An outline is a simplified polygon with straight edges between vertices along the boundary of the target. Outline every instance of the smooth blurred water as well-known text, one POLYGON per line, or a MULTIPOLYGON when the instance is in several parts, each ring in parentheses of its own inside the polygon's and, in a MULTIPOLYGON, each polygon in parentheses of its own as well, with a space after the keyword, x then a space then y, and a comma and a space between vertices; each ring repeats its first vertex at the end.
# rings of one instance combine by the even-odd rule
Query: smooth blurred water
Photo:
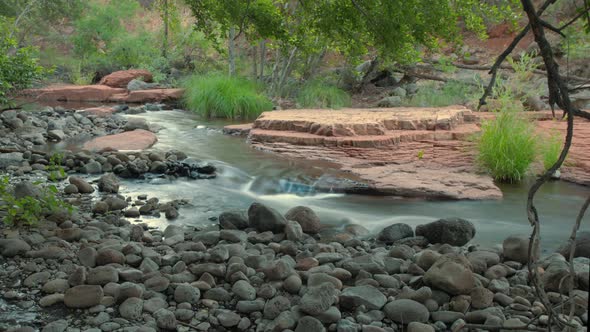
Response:
MULTIPOLYGON (((498 201, 430 201, 389 197, 320 193, 301 195, 320 178, 342 176, 336 168, 328 163, 295 160, 253 149, 242 138, 223 135, 219 129, 228 122, 201 121, 190 112, 164 111, 133 115, 164 127, 158 134, 159 142, 152 148, 162 150, 175 149, 180 150, 195 158, 212 162, 219 168, 219 175, 216 179, 189 181, 183 179, 175 181, 124 181, 123 194, 145 194, 158 197, 163 200, 188 198, 190 205, 180 210, 180 217, 170 223, 203 224, 213 223, 209 218, 218 216, 220 212, 237 209, 246 210, 253 201, 260 201, 285 213, 289 208, 299 205, 309 206, 317 212, 324 224, 341 227, 349 223, 358 223, 375 232, 392 223, 403 222, 413 226, 445 217, 460 217, 470 220, 476 225, 477 233, 474 242, 486 245, 501 243, 504 238, 511 234, 529 235, 531 229, 527 221, 525 208, 527 191, 532 180, 518 185, 501 185, 505 199, 498 201), (289 192, 289 188, 295 188, 295 193, 289 192)), ((580 206, 590 193, 590 188, 556 180, 544 186, 537 196, 536 202, 542 222, 541 234, 544 251, 553 250, 567 239, 580 206)), ((152 226, 165 227, 169 222, 162 218, 154 218, 148 221, 152 226)), ((582 223, 582 229, 590 229, 587 216, 582 223)))

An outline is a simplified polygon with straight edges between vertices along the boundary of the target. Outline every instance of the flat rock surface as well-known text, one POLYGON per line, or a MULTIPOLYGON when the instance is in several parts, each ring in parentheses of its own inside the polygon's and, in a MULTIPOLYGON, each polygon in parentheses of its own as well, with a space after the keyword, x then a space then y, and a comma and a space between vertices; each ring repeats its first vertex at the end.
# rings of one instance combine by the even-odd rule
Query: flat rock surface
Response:
POLYGON ((136 130, 130 131, 118 134, 104 136, 95 138, 84 144, 84 149, 100 151, 109 150, 143 150, 149 148, 157 142, 157 136, 153 133, 146 130, 138 129, 136 130))
POLYGON ((129 103, 161 102, 166 101, 172 101, 181 99, 184 89, 154 89, 130 91, 124 88, 116 88, 105 85, 86 85, 82 86, 74 85, 61 85, 38 89, 31 89, 23 91, 23 95, 35 97, 37 100, 44 101, 90 102, 106 102, 129 103))
POLYGON ((78 112, 82 113, 80 114, 90 115, 94 115, 100 117, 104 117, 111 116, 116 111, 115 108, 106 106, 100 106, 102 107, 97 107, 87 108, 78 112))
POLYGON ((374 193, 412 197, 454 199, 499 199, 503 195, 489 176, 478 174, 473 161, 474 153, 472 144, 467 138, 479 131, 479 126, 473 122, 478 118, 462 106, 437 109, 431 108, 357 109, 333 110, 301 110, 266 112, 254 122, 248 139, 255 148, 282 154, 289 157, 332 162, 351 175, 351 179, 366 184, 374 193))

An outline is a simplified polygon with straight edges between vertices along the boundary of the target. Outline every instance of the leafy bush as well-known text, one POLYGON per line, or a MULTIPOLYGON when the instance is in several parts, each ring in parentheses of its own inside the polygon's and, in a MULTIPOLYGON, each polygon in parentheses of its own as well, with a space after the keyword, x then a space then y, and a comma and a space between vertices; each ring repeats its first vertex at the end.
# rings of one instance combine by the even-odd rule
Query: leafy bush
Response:
POLYGON ((186 106, 191 110, 196 112, 202 116, 208 118, 215 118, 242 119, 255 118, 262 112, 271 110, 273 106, 269 99, 261 93, 257 85, 245 79, 217 74, 206 76, 193 75, 184 81, 183 85, 185 89, 184 98, 186 106))
POLYGON ((422 86, 415 95, 407 98, 403 103, 405 106, 426 107, 439 107, 453 105, 461 105, 477 99, 480 94, 481 96, 481 88, 477 85, 460 81, 452 80, 443 84, 442 87, 435 83, 422 86))
POLYGON ((484 167, 496 180, 506 182, 518 182, 525 176, 531 164, 535 160, 537 144, 533 125, 525 118, 521 114, 518 110, 505 108, 497 114, 495 119, 483 122, 481 133, 477 141, 478 153, 477 159, 480 165, 484 167))
POLYGON ((351 102, 351 98, 347 92, 333 85, 330 85, 320 81, 313 81, 306 84, 299 92, 297 98, 297 102, 300 107, 309 108, 327 108, 338 109, 344 107, 350 106, 351 102))
POLYGON ((543 165, 545 171, 549 170, 558 160, 564 143, 563 138, 558 132, 554 132, 547 136, 543 139, 543 143, 540 147, 540 154, 543 165))
POLYGON ((4 223, 8 225, 14 225, 19 223, 23 223, 29 225, 33 225, 41 221, 46 214, 65 210, 69 213, 73 212, 73 207, 60 199, 56 195, 58 191, 54 184, 44 188, 37 186, 39 194, 35 197, 31 196, 27 196, 20 198, 15 197, 11 189, 8 176, 4 176, 0 178, 0 210, 4 210, 6 214, 3 219, 4 223))
POLYGON ((9 94, 19 89, 27 88, 36 80, 44 76, 48 71, 38 64, 38 60, 36 57, 36 49, 32 47, 25 47, 19 48, 15 39, 11 37, 10 33, 11 21, 0 15, 0 106, 10 104, 9 94))

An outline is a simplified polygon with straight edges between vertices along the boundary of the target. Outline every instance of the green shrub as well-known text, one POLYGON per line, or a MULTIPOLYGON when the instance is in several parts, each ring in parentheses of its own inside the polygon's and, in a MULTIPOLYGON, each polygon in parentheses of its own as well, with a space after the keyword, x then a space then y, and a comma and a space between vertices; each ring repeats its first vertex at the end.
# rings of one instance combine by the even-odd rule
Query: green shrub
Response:
POLYGON ((559 132, 554 132, 547 136, 543 138, 543 145, 540 145, 540 154, 543 165, 545 171, 549 170, 558 160, 564 143, 563 138, 559 132))
POLYGON ((421 87, 415 95, 407 98, 403 101, 404 106, 427 107, 440 107, 454 105, 462 105, 477 99, 481 94, 481 88, 477 85, 459 81, 453 80, 445 83, 441 86, 437 83, 432 83, 421 87))
POLYGON ((306 84, 299 92, 296 100, 299 106, 305 108, 326 108, 337 109, 350 106, 351 102, 351 97, 347 92, 335 86, 319 81, 313 81, 306 84))
POLYGON ((188 108, 206 118, 251 119, 256 118, 261 112, 272 110, 273 105, 269 99, 260 92, 260 90, 256 84, 243 78, 231 77, 219 74, 204 76, 194 75, 185 80, 183 84, 185 89, 184 98, 185 103, 188 108))
POLYGON ((518 182, 525 176, 531 164, 535 160, 536 152, 536 139, 533 125, 516 110, 505 108, 498 113, 495 119, 483 122, 481 133, 477 141, 478 153, 477 159, 480 165, 486 169, 496 180, 504 182, 518 182))
POLYGON ((37 50, 32 47, 18 47, 17 41, 10 34, 13 22, 0 15, 0 109, 1 106, 10 104, 10 96, 15 90, 27 88, 35 81, 39 79, 49 72, 38 64, 38 60, 36 56, 37 50))
POLYGON ((38 193, 37 197, 27 196, 18 199, 14 195, 10 185, 8 176, 4 176, 0 178, 0 210, 4 210, 6 214, 3 219, 3 222, 8 225, 13 225, 21 223, 28 225, 32 225, 36 224, 43 219, 46 214, 65 210, 69 213, 72 213, 73 207, 57 197, 58 190, 54 185, 50 185, 44 188, 37 185, 38 193))

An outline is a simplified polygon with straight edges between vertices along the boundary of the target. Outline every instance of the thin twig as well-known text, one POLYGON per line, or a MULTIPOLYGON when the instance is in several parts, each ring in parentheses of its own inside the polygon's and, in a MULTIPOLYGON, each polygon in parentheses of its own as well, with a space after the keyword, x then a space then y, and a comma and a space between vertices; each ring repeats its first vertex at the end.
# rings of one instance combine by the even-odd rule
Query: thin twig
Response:
POLYGON ((464 327, 468 329, 480 329, 490 331, 513 330, 519 330, 532 331, 545 332, 549 330, 547 329, 538 327, 530 326, 523 326, 515 327, 496 325, 474 324, 465 324, 464 327))
POLYGON ((586 8, 588 9, 581 11, 569 21, 558 28, 561 32, 562 31, 569 26, 579 19, 581 17, 584 15, 588 14, 590 12, 590 8, 586 8))
MULTIPOLYGON (((588 196, 580 211, 578 215, 570 236, 569 266, 570 270, 570 276, 572 280, 569 286, 569 297, 573 298, 574 287, 576 274, 575 273, 573 260, 576 247, 576 236, 581 224, 582 219, 587 209, 590 204, 590 196, 588 196)), ((575 306, 576 304, 574 300, 570 307, 570 311, 568 319, 569 322, 572 323, 575 310, 575 306)))
MULTIPOLYGON (((515 37, 508 47, 499 55, 489 72, 492 76, 482 96, 479 100, 478 109, 482 106, 486 104, 487 97, 491 94, 496 81, 497 72, 503 62, 508 56, 515 48, 518 44, 526 35, 530 29, 530 25, 525 26, 519 34, 515 36, 515 37)), ((556 2, 556 0, 546 0, 545 2, 538 11, 536 15, 541 15, 550 5, 556 2)))

